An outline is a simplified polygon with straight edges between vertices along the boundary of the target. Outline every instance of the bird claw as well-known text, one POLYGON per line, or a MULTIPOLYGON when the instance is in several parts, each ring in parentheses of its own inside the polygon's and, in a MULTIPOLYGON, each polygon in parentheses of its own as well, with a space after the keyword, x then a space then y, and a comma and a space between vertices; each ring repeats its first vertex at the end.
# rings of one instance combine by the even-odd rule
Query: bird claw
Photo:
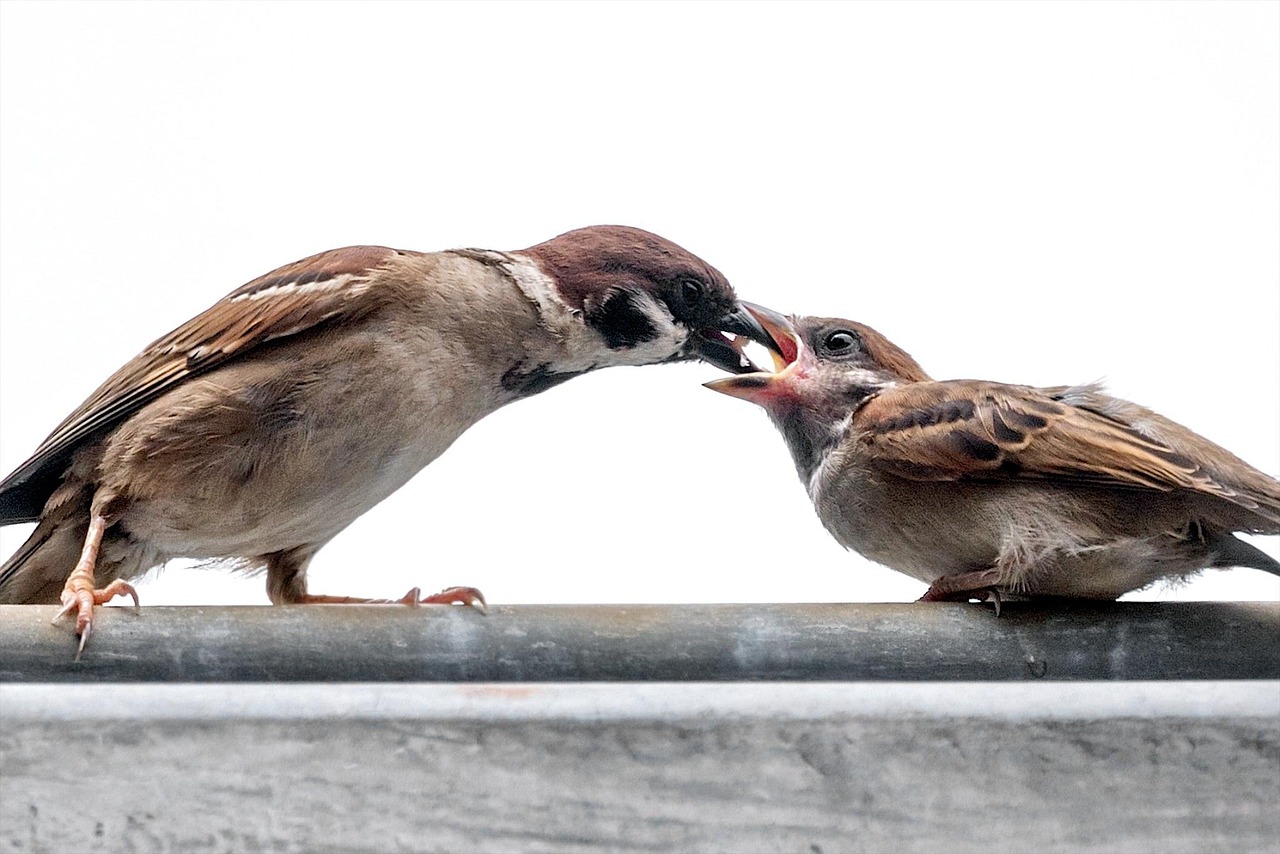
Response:
POLYGON ((992 601, 994 606, 994 613, 997 618, 1001 615, 1002 605, 1002 598, 996 585, 991 583, 999 578, 997 570, 983 570, 951 576, 944 576, 934 581, 928 590, 916 601, 925 602, 959 601, 964 602, 975 599, 981 602, 992 601))
POLYGON ((991 601, 994 609, 994 616, 998 618, 1001 614, 1002 606, 1002 598, 997 587, 992 587, 962 591, 958 591, 948 599, 943 599, 938 601, 966 601, 974 600, 981 602, 991 601))
POLYGON ((992 587, 979 591, 973 591, 973 597, 983 602, 987 601, 989 597, 993 603, 994 611, 994 616, 998 618, 1001 614, 1002 599, 997 588, 992 587))
POLYGON ((74 662, 79 662, 86 645, 89 636, 92 630, 92 622, 88 622, 79 636, 79 641, 76 653, 73 659, 74 662))
POLYGON ((133 599, 135 615, 140 613, 140 600, 135 587, 120 579, 116 579, 104 588, 98 589, 93 587, 91 579, 80 577, 68 578, 68 583, 62 594, 63 606, 50 622, 54 625, 74 611, 76 615, 75 631, 79 638, 79 642, 74 660, 79 662, 93 628, 93 611, 95 606, 105 604, 117 596, 128 595, 133 599))
POLYGON ((425 604, 464 605, 473 607, 487 616, 487 604, 484 596, 478 589, 471 587, 453 587, 447 588, 439 593, 423 596, 420 587, 414 587, 400 599, 373 599, 309 594, 296 601, 301 604, 346 604, 405 605, 411 607, 418 607, 425 604))
POLYGON ((413 588, 399 602, 415 607, 425 604, 462 605, 472 607, 487 616, 487 603, 481 591, 474 587, 456 586, 447 588, 438 593, 422 597, 420 587, 413 588))
POLYGON ((78 606, 78 602, 75 598, 71 598, 66 601, 60 611, 55 615, 51 621, 51 625, 56 625, 61 619, 69 614, 72 610, 76 610, 78 606))

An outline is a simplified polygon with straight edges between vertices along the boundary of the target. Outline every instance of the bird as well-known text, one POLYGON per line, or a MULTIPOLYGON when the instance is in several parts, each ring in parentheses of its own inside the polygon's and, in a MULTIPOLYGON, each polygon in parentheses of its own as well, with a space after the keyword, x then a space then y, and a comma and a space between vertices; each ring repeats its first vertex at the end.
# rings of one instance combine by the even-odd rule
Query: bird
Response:
POLYGON ((921 601, 993 600, 998 615, 1001 597, 1111 600, 1161 580, 1185 579, 1206 568, 1249 567, 1280 575, 1280 563, 1234 534, 1280 535, 1280 483, 1216 444, 1143 406, 1106 394, 1098 383, 1043 388, 971 379, 936 381, 906 352, 872 328, 850 320, 805 316, 787 318, 759 306, 746 306, 775 340, 774 372, 745 372, 706 383, 710 389, 763 406, 783 437, 822 524, 842 546, 929 585, 921 601))
POLYGON ((78 659, 92 630, 94 607, 120 595, 139 599, 129 580, 173 558, 229 559, 248 571, 264 571, 271 603, 399 602, 485 604, 478 590, 461 586, 422 598, 417 587, 400 600, 369 600, 307 592, 306 567, 322 546, 439 456, 470 426, 501 407, 598 368, 702 360, 729 371, 759 370, 742 354, 745 343, 773 340, 741 305, 725 276, 700 258, 661 236, 628 226, 602 225, 573 230, 518 252, 465 248, 426 253, 378 246, 354 246, 321 252, 255 278, 151 344, 107 379, 0 486, 0 524, 37 522, 28 540, 0 567, 0 603, 62 603, 58 618, 74 614, 78 659))

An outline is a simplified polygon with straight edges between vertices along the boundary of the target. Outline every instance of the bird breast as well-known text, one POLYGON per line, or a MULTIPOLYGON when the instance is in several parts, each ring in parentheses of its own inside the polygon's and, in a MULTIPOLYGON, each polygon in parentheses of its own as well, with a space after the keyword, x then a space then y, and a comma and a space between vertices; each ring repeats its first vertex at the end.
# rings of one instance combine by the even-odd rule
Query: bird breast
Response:
POLYGON ((252 359, 232 363, 187 382, 143 408, 109 437, 104 446, 99 493, 124 497, 120 529, 169 556, 203 557, 254 556, 325 541, 409 480, 444 451, 471 425, 513 398, 499 380, 520 352, 518 339, 538 327, 533 309, 504 276, 486 271, 489 298, 471 282, 466 287, 471 300, 463 306, 450 300, 453 280, 437 276, 408 312, 401 307, 350 325, 327 328, 259 349, 252 359))

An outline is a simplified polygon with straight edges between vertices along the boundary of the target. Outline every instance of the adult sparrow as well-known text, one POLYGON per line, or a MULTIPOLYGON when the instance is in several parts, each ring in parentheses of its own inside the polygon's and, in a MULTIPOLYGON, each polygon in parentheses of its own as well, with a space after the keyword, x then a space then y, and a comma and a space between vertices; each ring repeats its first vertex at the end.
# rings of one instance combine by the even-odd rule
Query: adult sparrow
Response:
MULTIPOLYGON (((330 250, 280 268, 249 282, 152 344, 120 369, 61 423, 27 461, 0 484, 0 524, 39 522, 29 539, 0 569, 0 603, 62 602, 62 615, 74 612, 81 651, 91 631, 94 605, 134 591, 128 580, 174 557, 232 558, 248 569, 263 568, 272 603, 372 601, 309 594, 304 572, 324 544, 441 454, 466 429, 496 409, 598 368, 702 359, 730 371, 756 370, 741 353, 745 339, 772 340, 741 306, 723 274, 671 241, 633 227, 596 226, 570 232, 517 252, 465 249, 426 253, 367 245, 330 250)), ((484 602, 473 588, 453 588, 421 600, 416 588, 399 602, 484 602)))

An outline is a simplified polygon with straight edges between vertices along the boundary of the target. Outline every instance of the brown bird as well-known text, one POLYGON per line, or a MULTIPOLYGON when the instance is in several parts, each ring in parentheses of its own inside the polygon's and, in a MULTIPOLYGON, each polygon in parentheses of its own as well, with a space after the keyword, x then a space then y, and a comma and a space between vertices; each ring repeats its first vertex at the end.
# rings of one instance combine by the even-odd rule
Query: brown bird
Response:
MULTIPOLYGON (((94 605, 135 590, 126 581, 175 557, 232 558, 248 569, 264 569, 272 603, 371 601, 308 593, 304 572, 319 548, 441 454, 465 429, 499 408, 597 368, 702 359, 730 371, 757 370, 741 353, 744 339, 772 340, 740 305, 725 276, 699 258, 655 234, 619 225, 575 230, 517 253, 470 249, 425 253, 362 245, 320 253, 256 278, 149 346, 112 376, 52 432, 35 454, 0 484, 0 524, 39 522, 28 541, 0 568, 0 603, 62 602, 62 615, 74 612, 81 650, 91 631, 94 605)), ((416 588, 399 602, 484 602, 473 588, 453 588, 421 600, 416 588)))
POLYGON ((709 382, 709 388, 762 405, 781 432, 822 522, 841 545, 931 585, 922 600, 982 599, 1003 594, 1111 599, 1166 578, 1185 578, 1205 568, 1252 567, 1280 575, 1279 563, 1232 533, 1280 534, 1280 483, 1213 443, 1142 406, 1104 394, 1097 385, 1038 388, 976 380, 933 381, 912 357, 867 326, 847 320, 810 317, 785 318, 754 306, 750 309, 776 340, 776 374, 750 373, 709 382))

